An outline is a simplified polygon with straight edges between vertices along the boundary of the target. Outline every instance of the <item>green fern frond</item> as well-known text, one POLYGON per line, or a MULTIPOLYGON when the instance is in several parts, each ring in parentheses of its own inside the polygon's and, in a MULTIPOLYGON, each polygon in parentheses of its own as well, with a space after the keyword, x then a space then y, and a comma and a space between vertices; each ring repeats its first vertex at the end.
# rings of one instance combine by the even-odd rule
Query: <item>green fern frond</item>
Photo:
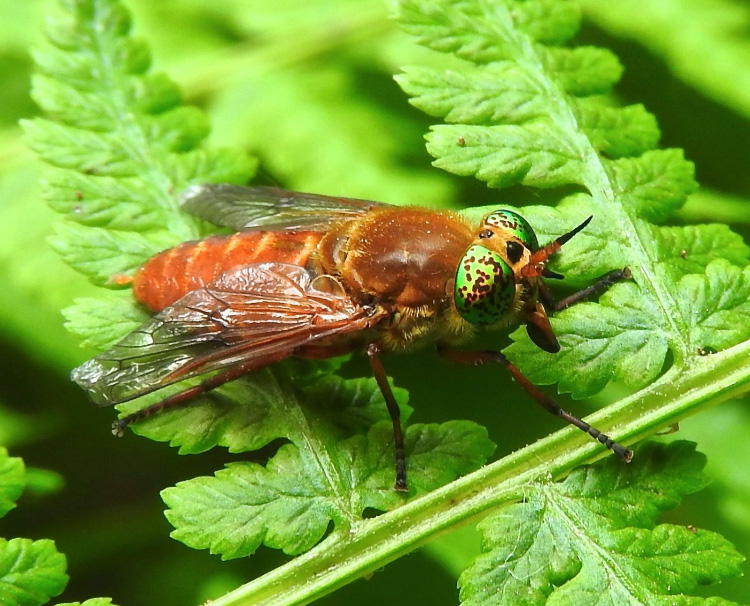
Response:
POLYGON ((655 525, 657 513, 673 508, 684 495, 702 489, 708 481, 699 473, 706 460, 687 442, 675 442, 668 446, 650 444, 636 451, 642 465, 626 467, 613 460, 575 470, 565 481, 558 483, 533 483, 525 489, 523 503, 514 504, 483 520, 479 526, 483 539, 483 553, 461 577, 461 599, 464 606, 539 605, 556 603, 589 606, 597 604, 731 604, 724 600, 692 598, 685 595, 706 584, 739 574, 739 565, 743 559, 725 539, 709 531, 668 524, 655 525))
MULTIPOLYGON (((397 79, 416 106, 447 121, 431 128, 426 147, 435 158, 435 165, 460 175, 473 175, 496 188, 518 183, 541 188, 580 186, 586 191, 566 196, 556 207, 525 207, 522 212, 549 240, 569 230, 590 214, 595 219, 559 256, 558 268, 578 282, 627 266, 633 272, 634 281, 615 285, 595 303, 581 303, 561 313, 552 321, 562 349, 554 355, 540 351, 522 330, 515 331, 508 355, 536 383, 557 385, 577 398, 592 395, 614 380, 635 389, 646 387, 661 376, 662 384, 689 379, 704 352, 729 348, 750 338, 749 321, 748 247, 724 226, 661 227, 654 225, 681 207, 695 187, 692 167, 679 150, 655 150, 660 135, 655 120, 642 106, 614 107, 601 97, 619 79, 619 66, 594 49, 578 48, 575 55, 557 45, 573 36, 578 15, 572 2, 435 2, 401 0, 401 24, 424 45, 463 61, 450 69, 408 68, 397 79), (545 27, 528 25, 545 14, 562 35, 552 39, 545 27), (673 359, 671 369, 663 374, 669 351, 673 359), (590 66, 599 66, 592 78, 590 66)), ((560 532, 566 521, 531 521, 529 511, 544 516, 544 499, 536 502, 531 488, 530 504, 503 510, 483 525, 497 548, 464 573, 462 597, 470 604, 512 604, 520 596, 534 604, 558 597, 564 603, 588 603, 584 597, 604 593, 612 603, 633 602, 621 589, 649 584, 639 573, 625 573, 619 584, 594 571, 601 566, 577 551, 560 532), (508 542, 526 533, 536 546, 542 532, 544 558, 530 562, 523 548, 508 542)), ((701 548, 703 563, 689 562, 690 536, 679 542, 671 530, 657 538, 633 529, 631 538, 645 541, 634 557, 675 558, 676 569, 704 566, 700 582, 713 582, 737 572, 737 557, 732 548, 714 536, 701 548), (660 552, 657 543, 672 541, 671 553, 660 552), (717 565, 710 574, 708 560, 717 565)), ((569 529, 577 536, 598 526, 585 521, 584 510, 574 517, 581 527, 569 529)), ((664 593, 690 591, 696 582, 678 583, 673 578, 664 593)), ((633 554, 614 549, 623 572, 633 554)), ((495 207, 484 207, 467 212, 475 220, 495 207)), ((657 596, 638 596, 642 603, 653 603, 657 596)))
MULTIPOLYGON (((494 187, 518 184, 570 192, 556 207, 527 207, 523 211, 544 239, 552 239, 594 214, 593 223, 565 247, 556 264, 576 285, 628 265, 635 281, 616 285, 599 302, 576 305, 553 320, 563 348, 555 358, 538 350, 519 332, 508 352, 537 383, 554 383, 577 396, 593 394, 615 379, 639 391, 590 419, 632 441, 650 434, 691 412, 748 389, 747 345, 750 286, 747 246, 722 226, 667 227, 656 225, 681 206, 695 186, 692 166, 678 150, 657 150, 659 132, 654 118, 640 104, 619 108, 607 97, 623 71, 616 57, 604 49, 565 46, 578 31, 578 5, 566 0, 487 1, 402 0, 399 16, 400 25, 428 47, 447 56, 448 69, 410 67, 397 79, 417 107, 446 121, 430 130, 427 147, 437 166, 455 174, 474 176, 494 187), (702 358, 707 348, 726 351, 702 358), (670 352, 673 366, 663 372, 670 352)), ((234 452, 254 451, 280 438, 289 441, 264 465, 242 460, 208 477, 193 478, 162 492, 176 539, 227 558, 246 556, 263 544, 300 556, 280 569, 214 601, 215 606, 305 603, 377 568, 451 528, 528 494, 530 501, 484 524, 490 559, 503 550, 502 521, 517 525, 526 541, 540 527, 570 523, 574 515, 546 518, 537 514, 545 503, 581 505, 581 532, 591 538, 603 526, 602 541, 624 529, 645 555, 664 555, 656 544, 678 534, 652 529, 655 515, 701 482, 686 485, 670 470, 663 506, 650 507, 646 498, 660 450, 644 448, 629 471, 612 462, 574 474, 565 484, 551 481, 594 456, 598 445, 567 429, 463 478, 487 459, 493 447, 482 428, 467 422, 410 426, 406 437, 413 501, 394 491, 389 422, 374 380, 345 380, 330 374, 331 367, 311 368, 288 363, 225 386, 185 410, 164 412, 137 425, 137 432, 194 454, 220 445, 234 452), (579 486, 584 475, 613 493, 625 475, 632 489, 627 493, 649 516, 602 509, 603 522, 579 486), (366 509, 389 511, 374 518, 365 517, 366 509)), ((148 51, 130 36, 128 15, 117 0, 67 0, 45 48, 36 55, 35 97, 49 117, 24 124, 33 148, 54 167, 46 187, 49 204, 66 217, 52 243, 65 260, 100 286, 112 286, 110 277, 130 273, 152 254, 172 244, 203 235, 210 228, 176 210, 175 197, 188 184, 206 181, 245 182, 255 167, 242 153, 198 149, 208 127, 200 111, 179 106, 179 95, 168 79, 148 73, 148 51)), ((126 293, 112 293, 101 301, 85 300, 66 313, 70 327, 90 344, 104 346, 144 318, 126 293)), ((715 556, 715 567, 674 587, 691 591, 695 580, 715 581, 735 573, 739 556, 720 539, 703 533, 698 544, 683 532, 667 564, 698 546, 715 556)), ((522 589, 565 583, 559 595, 577 595, 575 569, 585 563, 581 545, 535 577, 528 575, 522 589)), ((584 589, 604 592, 600 561, 594 561, 584 589)), ((478 574, 475 566, 462 579, 472 600, 478 574)), ((125 413, 147 405, 156 395, 120 406, 125 413)), ((639 555, 621 548, 615 552, 631 564, 639 555)), ((395 393, 407 417, 406 392, 395 393)), ((686 568, 706 561, 682 558, 686 568)), ((577 533, 571 528, 557 550, 577 533)), ((467 211, 475 219, 488 208, 467 211)), ((510 581, 493 579, 491 590, 510 581)), ((661 586, 652 595, 670 594, 661 586)))
MULTIPOLYGON (((34 96, 48 117, 24 123, 28 139, 39 155, 55 167, 46 188, 48 202, 68 219, 58 225, 52 243, 66 262, 101 286, 112 286, 161 249, 203 234, 208 227, 178 210, 175 197, 189 184, 200 182, 242 182, 248 179, 254 164, 237 151, 206 151, 196 147, 207 132, 206 118, 197 110, 180 106, 177 90, 165 77, 148 73, 148 49, 129 35, 129 15, 117 0, 78 0, 64 3, 65 16, 55 21, 49 33, 49 44, 35 56, 41 73, 35 81, 34 96)), ((294 554, 315 544, 334 520, 339 532, 345 532, 369 508, 392 509, 406 498, 393 490, 393 458, 387 410, 374 379, 345 381, 320 370, 289 364, 294 372, 264 370, 215 391, 183 410, 165 412, 137 425, 136 432, 179 447, 181 453, 197 453, 221 445, 233 452, 257 450, 280 438, 293 443, 279 451, 266 466, 238 463, 210 478, 198 478, 164 492, 177 537, 192 545, 210 548, 228 558, 249 554, 262 542, 294 554), (220 484, 228 494, 244 485, 256 507, 245 511, 254 523, 237 515, 242 509, 237 502, 223 524, 217 521, 233 494, 205 509, 196 524, 193 507, 220 484), (310 515, 299 523, 309 526, 305 541, 285 530, 290 509, 310 507, 310 515), (306 497, 286 485, 306 480, 309 492, 306 497), (276 519, 276 539, 266 537, 266 519, 276 519), (237 527, 236 541, 222 541, 228 526, 237 527), (206 526, 206 517, 218 523, 206 526)), ((410 476, 412 492, 431 490, 482 465, 494 448, 484 429, 468 422, 452 422, 441 426, 415 425, 406 431, 407 452, 413 467, 410 476)), ((84 300, 65 312, 69 327, 93 347, 107 344, 141 323, 144 315, 126 293, 113 293, 99 300, 84 300)), ((124 412, 138 409, 172 391, 168 390, 119 406, 124 412)), ((404 390, 394 390, 406 417, 409 411, 404 390)))
MULTIPOLYGON (((65 556, 58 552, 53 541, 46 539, 34 540, 22 538, 15 538, 8 540, 0 537, 0 603, 21 606, 38 606, 61 593, 67 583, 65 556)), ((19 498, 26 483, 26 473, 22 459, 10 457, 4 448, 0 448, 0 516, 4 515, 15 506, 15 501, 19 498)))
MULTIPOLYGON (((48 117, 22 121, 30 146, 55 169, 50 170, 44 194, 50 206, 67 217, 70 222, 58 225, 52 245, 69 264, 99 285, 110 286, 112 275, 127 275, 152 255, 170 245, 200 236, 204 226, 177 210, 174 196, 190 184, 212 181, 245 183, 253 173, 256 163, 243 154, 230 150, 205 151, 196 147, 209 131, 206 117, 195 108, 181 106, 179 90, 164 75, 149 73, 150 59, 146 45, 129 36, 131 18, 118 2, 69 2, 65 3, 65 12, 49 24, 48 43, 34 54, 39 71, 33 80, 32 96, 48 117)), ((84 301, 66 311, 69 330, 100 346, 122 335, 110 330, 95 339, 87 329, 87 309, 95 303, 84 301)), ((126 316, 139 316, 133 305, 126 316)), ((118 327, 127 322, 113 318, 118 327)), ((112 311, 123 307, 117 303, 112 311)))

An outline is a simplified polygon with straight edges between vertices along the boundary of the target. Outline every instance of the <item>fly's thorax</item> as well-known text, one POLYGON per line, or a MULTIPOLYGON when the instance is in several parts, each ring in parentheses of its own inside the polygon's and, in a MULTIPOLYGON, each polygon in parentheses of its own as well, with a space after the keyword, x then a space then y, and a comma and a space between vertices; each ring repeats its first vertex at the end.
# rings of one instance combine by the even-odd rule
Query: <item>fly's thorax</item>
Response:
POLYGON ((344 227, 345 234, 327 235, 319 248, 319 254, 336 266, 336 272, 349 292, 363 300, 370 299, 401 308, 436 308, 449 302, 445 284, 454 277, 456 265, 474 237, 472 229, 462 217, 456 213, 413 207, 381 207, 371 211, 359 219, 350 222, 344 227), (345 245, 338 244, 345 239, 345 245))

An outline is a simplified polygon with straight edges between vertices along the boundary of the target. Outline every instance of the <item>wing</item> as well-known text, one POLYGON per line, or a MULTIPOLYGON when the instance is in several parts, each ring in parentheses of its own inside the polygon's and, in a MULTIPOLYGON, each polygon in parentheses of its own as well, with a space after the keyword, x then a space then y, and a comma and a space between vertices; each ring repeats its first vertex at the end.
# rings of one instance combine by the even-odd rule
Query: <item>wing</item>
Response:
POLYGON ((180 205, 186 212, 217 225, 229 227, 237 231, 256 229, 280 231, 289 230, 300 230, 323 231, 339 221, 357 218, 375 207, 388 206, 383 203, 354 199, 332 197, 314 194, 291 192, 277 187, 245 187, 232 185, 204 184, 189 187, 181 196, 180 205))
POLYGON ((95 403, 102 406, 130 400, 187 378, 249 362, 253 368, 258 368, 293 354, 297 348, 308 343, 368 328, 384 317, 386 313, 375 307, 358 305, 340 289, 334 293, 318 289, 324 286, 311 272, 298 266, 280 263, 263 263, 238 267, 224 274, 211 284, 191 292, 171 306, 166 308, 107 351, 83 364, 72 372, 71 378, 88 392, 95 403))

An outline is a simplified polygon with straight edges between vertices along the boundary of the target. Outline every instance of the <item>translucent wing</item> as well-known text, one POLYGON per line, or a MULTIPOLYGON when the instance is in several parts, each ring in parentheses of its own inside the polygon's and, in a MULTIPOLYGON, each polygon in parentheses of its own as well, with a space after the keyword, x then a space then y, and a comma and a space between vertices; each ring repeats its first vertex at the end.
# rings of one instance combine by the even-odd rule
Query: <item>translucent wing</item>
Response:
POLYGON ((190 187, 182 194, 180 203, 182 210, 217 225, 225 226, 238 231, 256 229, 280 231, 289 230, 305 230, 322 231, 339 221, 356 218, 373 208, 386 205, 379 202, 295 192, 273 187, 246 187, 231 185, 204 184, 190 187))
POLYGON ((135 398, 186 378, 248 362, 256 369, 290 355, 300 346, 372 326, 385 315, 381 310, 357 304, 342 291, 333 293, 316 288, 323 285, 311 272, 298 266, 280 263, 263 263, 234 268, 209 285, 191 292, 171 306, 166 308, 107 351, 83 364, 72 372, 72 379, 88 392, 97 405, 104 406, 135 398))

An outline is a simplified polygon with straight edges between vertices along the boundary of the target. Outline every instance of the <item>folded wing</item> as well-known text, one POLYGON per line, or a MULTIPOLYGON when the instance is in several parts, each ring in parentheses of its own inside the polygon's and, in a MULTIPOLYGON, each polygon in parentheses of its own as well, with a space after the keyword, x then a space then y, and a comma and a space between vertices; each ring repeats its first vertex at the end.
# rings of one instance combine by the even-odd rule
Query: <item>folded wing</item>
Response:
POLYGON ((135 398, 187 378, 249 362, 254 369, 291 355, 301 346, 368 328, 384 317, 384 312, 375 307, 358 305, 340 288, 331 288, 330 278, 318 278, 305 268, 283 263, 263 263, 237 267, 222 275, 211 284, 191 292, 171 306, 164 309, 107 351, 83 364, 72 372, 72 379, 88 392, 97 405, 104 406, 135 398))

